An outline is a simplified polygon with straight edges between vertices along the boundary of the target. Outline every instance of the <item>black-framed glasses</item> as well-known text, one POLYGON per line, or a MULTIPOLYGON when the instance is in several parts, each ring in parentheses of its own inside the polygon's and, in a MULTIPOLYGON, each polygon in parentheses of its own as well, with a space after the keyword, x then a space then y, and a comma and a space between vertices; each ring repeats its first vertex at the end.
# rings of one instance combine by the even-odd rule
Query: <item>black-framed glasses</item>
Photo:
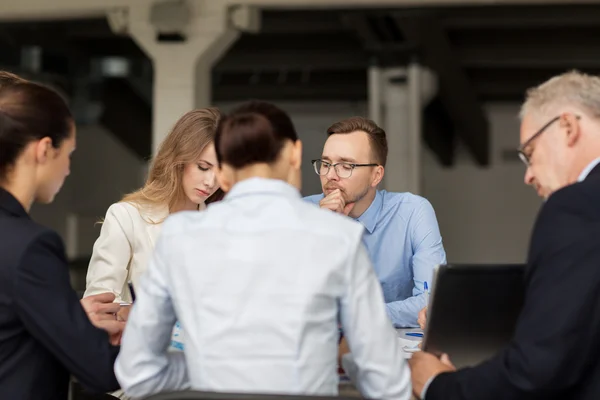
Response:
MULTIPOLYGON (((517 151, 520 159, 526 166, 530 166, 530 162, 531 152, 527 155, 526 150, 532 142, 550 127, 554 123, 560 120, 561 116, 560 115, 555 117, 549 121, 544 125, 533 135, 524 143, 518 147, 517 151)), ((576 115, 576 119, 580 120, 580 116, 576 115)))
POLYGON ((333 164, 326 161, 320 159, 316 159, 311 161, 314 167, 315 172, 320 176, 325 175, 329 173, 331 167, 333 166, 336 173, 340 178, 347 178, 351 177, 353 170, 357 167, 366 167, 379 166, 379 164, 371 163, 365 164, 345 162, 341 162, 333 164))

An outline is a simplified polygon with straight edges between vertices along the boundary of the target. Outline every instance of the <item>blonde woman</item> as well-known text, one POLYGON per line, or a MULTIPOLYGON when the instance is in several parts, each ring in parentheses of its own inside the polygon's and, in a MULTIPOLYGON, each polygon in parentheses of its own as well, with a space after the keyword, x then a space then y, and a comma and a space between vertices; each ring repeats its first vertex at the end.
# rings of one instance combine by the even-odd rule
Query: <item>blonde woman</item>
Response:
POLYGON ((180 118, 162 144, 153 162, 145 185, 140 189, 124 197, 121 201, 110 206, 103 222, 100 235, 95 243, 87 274, 85 296, 108 292, 114 293, 118 302, 131 302, 131 298, 127 284, 130 280, 135 287, 146 268, 162 223, 170 213, 187 210, 204 210, 207 203, 223 196, 215 180, 214 169, 217 163, 213 140, 220 115, 218 110, 214 108, 192 110, 180 118))

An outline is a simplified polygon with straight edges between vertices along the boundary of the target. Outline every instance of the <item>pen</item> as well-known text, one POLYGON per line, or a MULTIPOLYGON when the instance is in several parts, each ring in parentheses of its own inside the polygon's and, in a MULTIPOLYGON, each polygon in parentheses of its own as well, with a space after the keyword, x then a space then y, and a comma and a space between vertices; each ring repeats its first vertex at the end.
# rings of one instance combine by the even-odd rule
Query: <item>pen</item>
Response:
POLYGON ((406 332, 405 334, 406 336, 419 337, 423 337, 423 333, 413 332, 406 332))
POLYGON ((135 302, 135 297, 136 299, 135 293, 132 282, 130 281, 129 280, 128 285, 130 292, 132 300, 132 303, 135 302))
POLYGON ((427 282, 425 280, 424 285, 424 291, 426 298, 426 302, 428 305, 429 299, 429 291, 427 282))

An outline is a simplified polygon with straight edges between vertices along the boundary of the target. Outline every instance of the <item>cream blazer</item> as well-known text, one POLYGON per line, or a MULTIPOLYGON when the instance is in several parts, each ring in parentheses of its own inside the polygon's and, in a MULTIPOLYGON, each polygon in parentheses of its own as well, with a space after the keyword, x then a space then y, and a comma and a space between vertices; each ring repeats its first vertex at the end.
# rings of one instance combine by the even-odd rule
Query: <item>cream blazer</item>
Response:
MULTIPOLYGON (((94 245, 91 259, 88 267, 84 297, 107 292, 113 292, 116 297, 115 302, 132 302, 127 282, 131 280, 135 288, 140 278, 145 271, 153 253, 155 244, 161 229, 162 223, 168 215, 168 207, 163 207, 154 209, 146 208, 140 209, 134 204, 123 202, 118 202, 110 206, 103 222, 100 234, 94 245)), ((121 389, 110 394, 116 398, 128 400, 121 389)), ((206 206, 201 206, 202 210, 206 206)))
POLYGON ((87 273, 84 297, 107 292, 114 293, 118 302, 131 302, 131 297, 127 283, 131 280, 135 288, 136 287, 150 260, 164 219, 169 215, 167 206, 154 209, 146 208, 140 209, 134 204, 123 202, 119 202, 111 205, 107 211, 100 234, 93 247, 93 251, 87 273))

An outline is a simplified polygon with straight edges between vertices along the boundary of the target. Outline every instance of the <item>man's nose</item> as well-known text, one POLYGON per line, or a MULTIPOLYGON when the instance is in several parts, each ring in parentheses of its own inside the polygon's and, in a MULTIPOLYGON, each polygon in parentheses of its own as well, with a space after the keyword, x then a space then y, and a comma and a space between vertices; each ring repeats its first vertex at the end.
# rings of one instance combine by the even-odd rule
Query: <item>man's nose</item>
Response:
POLYGON ((525 172, 524 179, 524 183, 527 185, 533 185, 534 183, 535 177, 532 171, 530 166, 528 166, 525 172))
POLYGON ((326 175, 326 177, 328 180, 339 181, 339 176, 338 176, 334 166, 330 166, 329 170, 326 175))

